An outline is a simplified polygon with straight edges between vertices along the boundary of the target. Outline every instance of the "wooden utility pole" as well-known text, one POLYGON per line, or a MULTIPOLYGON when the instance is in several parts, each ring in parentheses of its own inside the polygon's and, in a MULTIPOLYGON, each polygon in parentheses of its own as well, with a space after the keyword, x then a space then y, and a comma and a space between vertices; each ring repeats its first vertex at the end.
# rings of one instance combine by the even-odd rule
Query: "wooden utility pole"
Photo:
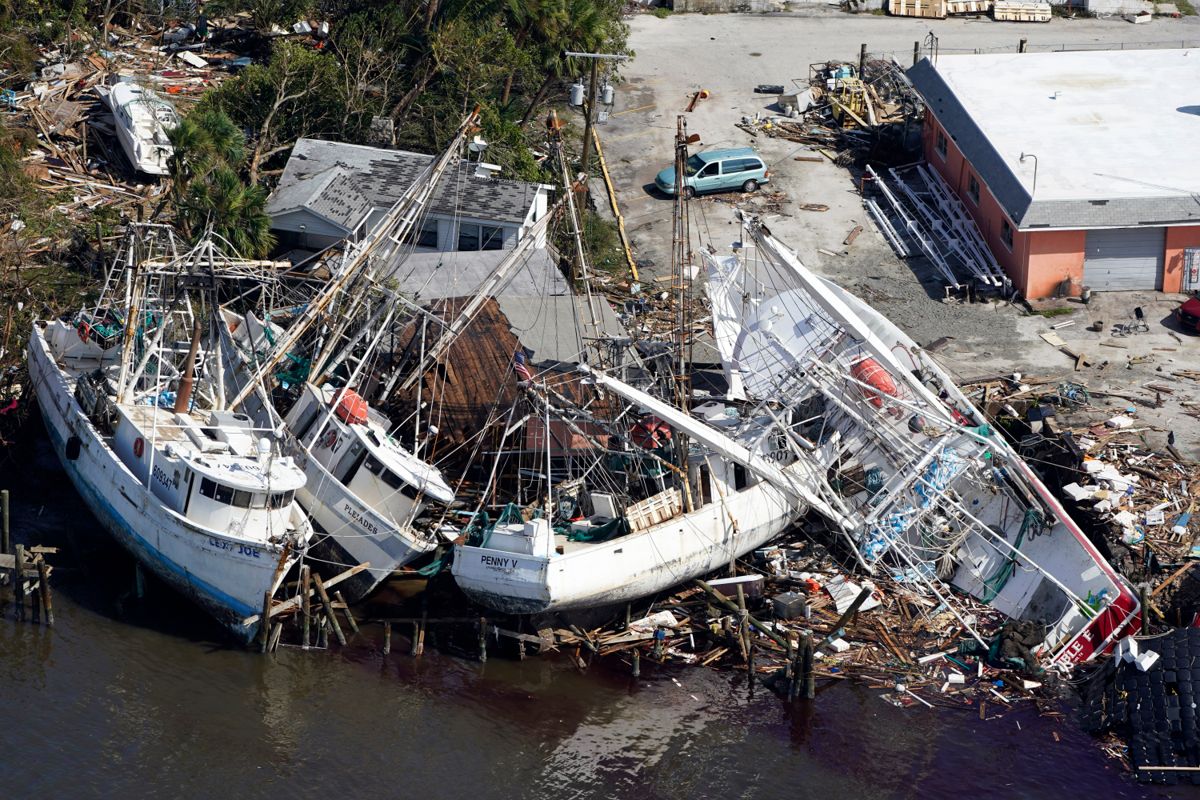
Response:
POLYGON ((583 58, 591 60, 590 75, 590 82, 585 110, 585 127, 583 137, 582 155, 580 168, 585 174, 589 172, 589 164, 592 148, 592 129, 594 122, 598 75, 598 66, 600 61, 625 61, 629 56, 615 54, 575 52, 565 50, 564 55, 570 58, 583 58))

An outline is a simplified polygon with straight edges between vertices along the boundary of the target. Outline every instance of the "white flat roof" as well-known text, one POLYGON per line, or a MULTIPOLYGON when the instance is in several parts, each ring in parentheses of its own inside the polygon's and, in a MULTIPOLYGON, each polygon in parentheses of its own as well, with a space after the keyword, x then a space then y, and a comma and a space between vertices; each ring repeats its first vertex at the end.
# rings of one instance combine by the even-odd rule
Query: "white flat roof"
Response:
POLYGON ((1036 201, 1166 197, 1200 193, 1200 49, 1176 49, 939 56, 935 69, 1027 193, 1033 187, 1034 160, 1019 161, 1022 152, 1037 155, 1036 201))

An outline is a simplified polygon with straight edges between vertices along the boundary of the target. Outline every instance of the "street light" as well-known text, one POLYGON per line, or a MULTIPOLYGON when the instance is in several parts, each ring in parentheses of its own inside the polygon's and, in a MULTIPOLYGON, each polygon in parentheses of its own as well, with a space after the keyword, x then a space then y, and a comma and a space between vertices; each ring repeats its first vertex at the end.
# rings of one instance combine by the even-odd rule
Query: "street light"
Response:
POLYGON ((1029 158, 1033 158, 1034 166, 1033 181, 1031 191, 1031 202, 1036 191, 1037 174, 1038 166, 1038 158, 1035 154, 1022 152, 1019 158, 1020 163, 1024 163, 1029 158))

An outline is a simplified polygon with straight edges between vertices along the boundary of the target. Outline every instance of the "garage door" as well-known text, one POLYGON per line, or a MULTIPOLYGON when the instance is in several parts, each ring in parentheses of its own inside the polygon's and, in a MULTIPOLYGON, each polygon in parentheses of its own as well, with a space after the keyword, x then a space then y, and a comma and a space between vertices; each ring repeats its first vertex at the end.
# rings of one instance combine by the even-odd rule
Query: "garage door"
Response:
POLYGON ((1136 229, 1092 230, 1087 232, 1084 268, 1084 284, 1094 290, 1118 290, 1155 289, 1159 287, 1163 261, 1165 228, 1144 228, 1136 229))

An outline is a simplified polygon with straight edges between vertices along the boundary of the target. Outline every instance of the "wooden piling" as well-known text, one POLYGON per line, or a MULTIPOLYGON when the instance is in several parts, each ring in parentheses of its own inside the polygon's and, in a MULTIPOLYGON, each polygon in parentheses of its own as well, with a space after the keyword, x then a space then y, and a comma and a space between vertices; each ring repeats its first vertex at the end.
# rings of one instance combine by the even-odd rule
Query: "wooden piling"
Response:
POLYGON ((920 57, 920 42, 915 40, 913 48, 913 61, 912 65, 916 66, 919 61, 920 57))
POLYGON ((385 656, 390 655, 391 649, 392 627, 390 622, 383 622, 384 637, 382 654, 385 656))
POLYGON ((48 627, 53 627, 54 623, 51 588, 49 581, 49 567, 45 561, 44 556, 39 555, 37 561, 40 585, 40 594, 43 616, 45 623, 48 627))
POLYGON ((1027 53, 1027 48, 1028 42, 1027 38, 1022 37, 1019 41, 1018 53, 1027 53))
POLYGON ((2 516, 2 529, 0 529, 0 553, 6 554, 11 553, 9 500, 10 496, 9 490, 5 489, 0 492, 0 516, 2 516))
POLYGON ((356 635, 359 631, 359 626, 348 604, 345 600, 340 589, 334 595, 339 603, 343 606, 343 610, 352 633, 356 635))
POLYGON ((272 594, 269 590, 264 593, 262 616, 259 623, 259 628, 258 635, 261 653, 267 653, 269 648, 270 630, 270 615, 272 594))
POLYGON ((338 641, 339 645, 345 647, 347 644, 347 640, 335 615, 333 605, 319 575, 314 581, 318 595, 324 608, 327 623, 332 629, 338 641))
POLYGON ((282 636, 283 622, 276 622, 272 624, 269 642, 268 651, 272 652, 276 651, 282 636))
POLYGON ((640 649, 635 647, 632 652, 632 676, 635 680, 640 677, 640 649))
POLYGON ((754 695, 755 680, 756 676, 755 667, 755 646, 752 642, 749 649, 747 667, 748 695, 749 699, 753 699, 754 695))
POLYGON ((479 659, 480 663, 486 663, 487 659, 487 621, 485 617, 480 617, 478 622, 479 640, 479 659))
POLYGON ((803 655, 801 664, 801 668, 803 676, 804 694, 807 699, 815 699, 814 649, 810 635, 805 635, 803 641, 803 655))
POLYGON ((310 566, 302 565, 300 571, 300 584, 299 588, 301 599, 302 633, 301 645, 305 650, 311 646, 311 601, 309 592, 310 588, 310 566))
POLYGON ((868 47, 866 43, 862 43, 860 46, 860 51, 858 69, 858 78, 862 81, 864 75, 866 62, 868 54, 868 47))
POLYGON ((24 562, 24 545, 16 544, 14 548, 15 556, 13 575, 13 596, 15 604, 14 614, 16 619, 24 621, 25 617, 25 582, 23 566, 24 562))

